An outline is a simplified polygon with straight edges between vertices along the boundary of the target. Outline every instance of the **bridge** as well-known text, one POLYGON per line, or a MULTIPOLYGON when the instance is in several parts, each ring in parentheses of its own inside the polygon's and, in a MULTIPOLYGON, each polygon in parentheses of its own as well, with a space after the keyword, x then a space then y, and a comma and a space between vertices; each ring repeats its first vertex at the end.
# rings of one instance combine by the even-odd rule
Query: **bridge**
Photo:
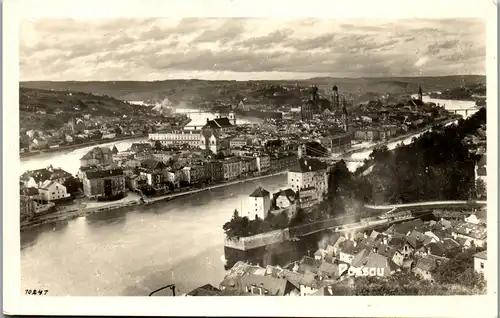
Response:
POLYGON ((443 208, 450 207, 448 208, 468 207, 475 206, 482 207, 486 207, 487 201, 429 201, 427 202, 422 202, 402 204, 384 205, 373 205, 365 204, 365 208, 373 210, 391 210, 400 209, 423 208, 443 208))
POLYGON ((352 217, 350 216, 342 216, 327 220, 319 221, 295 227, 289 228, 290 237, 295 240, 300 237, 309 235, 326 230, 332 230, 336 232, 367 230, 371 228, 417 218, 419 216, 411 215, 399 217, 392 219, 387 219, 388 214, 404 211, 425 208, 431 209, 434 208, 467 208, 471 209, 486 206, 486 201, 430 201, 404 204, 382 205, 370 205, 366 204, 364 208, 381 211, 377 217, 384 217, 381 219, 350 223, 344 222, 352 217))
POLYGON ((451 109, 447 109, 448 111, 453 113, 457 115, 461 115, 466 118, 472 115, 476 112, 479 111, 480 107, 478 107, 474 106, 474 107, 464 109, 464 108, 451 109))

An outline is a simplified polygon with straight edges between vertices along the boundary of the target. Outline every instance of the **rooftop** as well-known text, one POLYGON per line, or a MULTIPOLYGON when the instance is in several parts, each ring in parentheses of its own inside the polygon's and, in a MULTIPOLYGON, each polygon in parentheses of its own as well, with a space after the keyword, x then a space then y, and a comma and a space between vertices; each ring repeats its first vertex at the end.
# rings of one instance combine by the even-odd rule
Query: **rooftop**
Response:
POLYGON ((306 158, 308 159, 300 158, 296 166, 291 168, 289 172, 301 173, 312 172, 316 171, 325 170, 327 167, 327 165, 319 160, 311 158, 306 158))
POLYGON ((476 257, 482 259, 487 260, 487 250, 485 250, 480 252, 479 252, 475 254, 474 253, 474 257, 476 257))
POLYGON ((269 192, 261 187, 258 187, 248 196, 253 197, 269 197, 269 192))

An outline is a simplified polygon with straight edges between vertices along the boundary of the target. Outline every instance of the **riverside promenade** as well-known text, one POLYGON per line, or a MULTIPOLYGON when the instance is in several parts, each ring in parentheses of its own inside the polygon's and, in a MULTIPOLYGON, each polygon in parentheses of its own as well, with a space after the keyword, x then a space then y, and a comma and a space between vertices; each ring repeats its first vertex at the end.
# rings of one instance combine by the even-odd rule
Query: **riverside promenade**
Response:
POLYGON ((142 198, 134 192, 129 192, 127 196, 121 200, 110 202, 100 202, 78 203, 72 204, 54 212, 36 216, 31 219, 20 222, 21 231, 36 227, 45 224, 59 222, 86 216, 92 214, 106 211, 122 209, 142 205, 149 205, 171 200, 178 197, 189 195, 201 192, 242 183, 281 175, 288 171, 282 171, 276 173, 226 182, 198 189, 191 190, 168 194, 161 196, 150 198, 142 198))
POLYGON ((144 201, 147 205, 163 201, 167 201, 177 197, 188 195, 201 192, 206 191, 213 189, 224 187, 241 183, 271 177, 282 175, 288 172, 287 170, 271 174, 253 177, 225 182, 198 189, 195 189, 172 194, 168 194, 161 196, 149 198, 145 198, 144 201))

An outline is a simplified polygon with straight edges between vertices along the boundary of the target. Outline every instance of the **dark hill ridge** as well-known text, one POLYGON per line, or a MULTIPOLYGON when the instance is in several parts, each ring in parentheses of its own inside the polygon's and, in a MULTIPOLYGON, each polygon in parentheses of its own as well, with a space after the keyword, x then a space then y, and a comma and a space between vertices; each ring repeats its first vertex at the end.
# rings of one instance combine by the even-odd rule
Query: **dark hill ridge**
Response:
POLYGON ((330 77, 319 77, 306 80, 256 81, 218 81, 196 80, 174 80, 143 82, 139 81, 115 81, 101 82, 97 81, 77 82, 49 82, 45 81, 35 82, 20 82, 20 86, 32 88, 77 91, 110 96, 118 99, 130 101, 141 100, 161 100, 167 97, 173 102, 213 99, 227 97, 229 89, 232 94, 241 91, 243 95, 255 86, 276 84, 296 84, 308 86, 314 84, 323 89, 329 89, 334 84, 338 86, 341 92, 360 94, 368 92, 399 94, 416 93, 420 84, 425 91, 440 91, 454 87, 486 83, 486 77, 478 75, 455 75, 453 76, 425 77, 340 78, 330 77))
POLYGON ((102 96, 80 92, 73 92, 57 90, 50 90, 36 89, 21 87, 19 90, 19 100, 20 120, 21 130, 34 129, 55 129, 60 127, 72 117, 79 117, 88 114, 94 117, 100 116, 107 117, 120 117, 124 115, 130 116, 139 115, 145 111, 144 107, 130 105, 129 103, 107 96, 102 96), (50 124, 51 127, 43 127, 50 124))

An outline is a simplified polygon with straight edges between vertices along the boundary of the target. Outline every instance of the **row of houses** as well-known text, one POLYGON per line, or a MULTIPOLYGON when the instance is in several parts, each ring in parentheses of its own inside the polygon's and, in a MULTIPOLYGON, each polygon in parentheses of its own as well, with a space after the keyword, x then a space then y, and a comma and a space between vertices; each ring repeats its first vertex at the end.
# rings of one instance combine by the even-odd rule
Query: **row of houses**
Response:
MULTIPOLYGON (((226 294, 230 291, 244 295, 275 296, 304 296, 333 295, 331 287, 340 283, 348 277, 371 276, 387 277, 398 272, 403 272, 432 282, 434 270, 446 262, 454 255, 470 248, 474 245, 479 248, 486 236, 470 235, 471 231, 465 230, 461 227, 484 227, 486 226, 473 215, 460 221, 450 221, 443 219, 439 221, 423 222, 419 219, 395 225, 383 232, 372 231, 368 233, 333 233, 312 256, 304 256, 300 261, 294 262, 284 267, 272 266, 263 267, 239 261, 230 269, 219 287, 213 287, 212 291, 213 295, 226 294), (463 235, 469 235, 466 240, 463 235)), ((476 272, 484 274, 487 269, 487 252, 484 250, 475 254, 471 261, 476 272)), ((193 296, 205 290, 208 286, 204 286, 186 295, 193 296)))
POLYGON ((56 168, 49 166, 46 168, 27 171, 20 176, 20 216, 22 220, 32 217, 37 214, 41 213, 48 210, 54 206, 57 202, 69 199, 71 195, 68 191, 65 185, 67 180, 74 177, 71 174, 60 168, 56 168))
POLYGON ((114 196, 125 193, 128 189, 132 190, 146 186, 164 190, 168 187, 176 189, 184 186, 207 183, 216 183, 265 174, 285 170, 296 163, 297 156, 291 154, 279 156, 273 156, 263 153, 255 153, 251 156, 232 156, 222 159, 207 159, 194 153, 187 152, 187 160, 181 160, 184 154, 176 152, 169 152, 165 151, 153 152, 150 144, 133 144, 130 151, 120 153, 116 148, 111 149, 107 147, 95 147, 83 156, 80 160, 81 167, 78 175, 83 184, 83 189, 86 196, 92 198, 97 198, 103 196, 114 196), (174 163, 169 161, 174 159, 174 163))

